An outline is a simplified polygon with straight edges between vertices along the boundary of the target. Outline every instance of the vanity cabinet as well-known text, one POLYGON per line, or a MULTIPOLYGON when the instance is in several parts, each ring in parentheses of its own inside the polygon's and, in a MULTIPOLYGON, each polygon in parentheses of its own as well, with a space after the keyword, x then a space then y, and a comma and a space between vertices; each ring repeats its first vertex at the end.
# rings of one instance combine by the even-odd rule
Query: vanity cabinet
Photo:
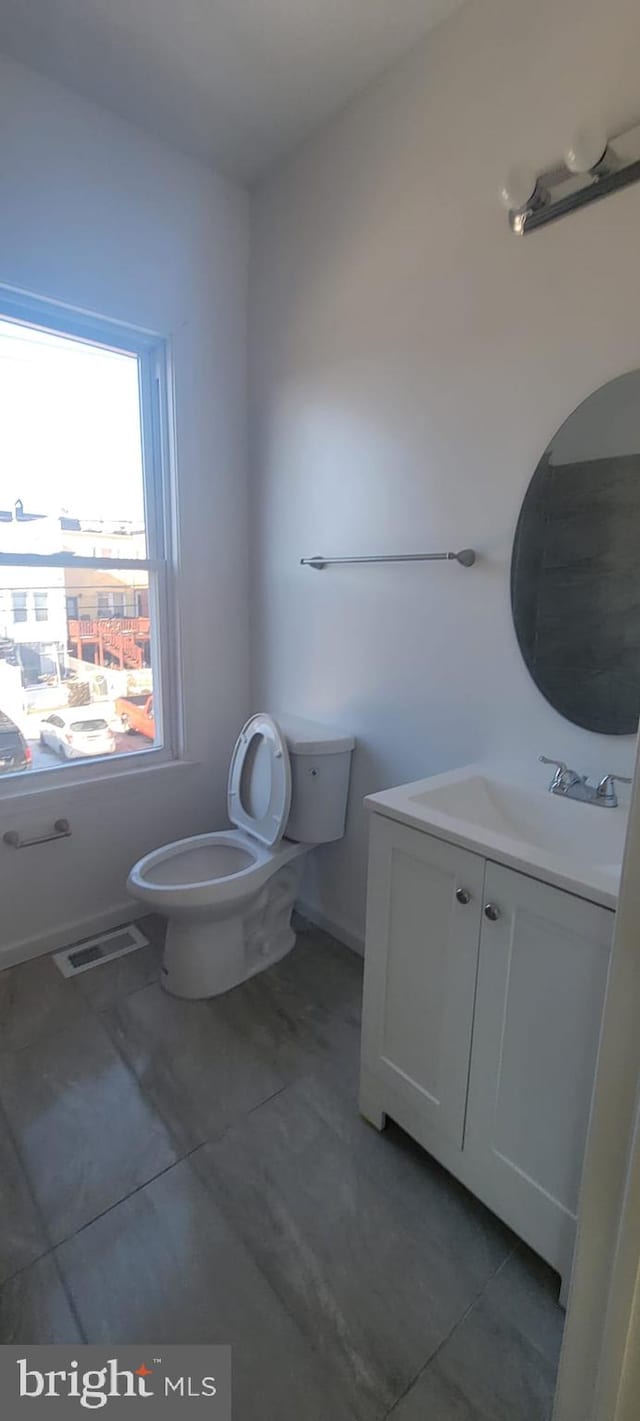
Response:
POLYGON ((361 1112, 381 1129, 388 1113, 476 1194, 568 1280, 575 1234, 579 1190, 613 929, 614 912, 375 812, 371 819, 361 1079, 361 1112))
POLYGON ((365 991, 363 1061, 375 1063, 376 1077, 394 1095, 397 1090, 418 1114, 427 1130, 462 1148, 475 991, 484 869, 483 860, 477 855, 374 814, 370 844, 365 991))

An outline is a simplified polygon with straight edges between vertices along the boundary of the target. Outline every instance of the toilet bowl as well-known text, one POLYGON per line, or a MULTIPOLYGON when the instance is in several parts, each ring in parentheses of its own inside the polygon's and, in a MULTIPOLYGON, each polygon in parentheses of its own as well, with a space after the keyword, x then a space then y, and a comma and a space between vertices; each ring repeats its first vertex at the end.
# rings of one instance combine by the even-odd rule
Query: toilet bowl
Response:
POLYGON ((251 718, 240 733, 231 760, 228 787, 228 813, 235 828, 199 835, 170 843, 147 854, 130 870, 128 892, 168 920, 161 980, 165 989, 177 996, 195 999, 222 993, 285 956, 296 940, 290 923, 304 858, 314 845, 343 835, 353 738, 301 720, 260 714, 251 718))

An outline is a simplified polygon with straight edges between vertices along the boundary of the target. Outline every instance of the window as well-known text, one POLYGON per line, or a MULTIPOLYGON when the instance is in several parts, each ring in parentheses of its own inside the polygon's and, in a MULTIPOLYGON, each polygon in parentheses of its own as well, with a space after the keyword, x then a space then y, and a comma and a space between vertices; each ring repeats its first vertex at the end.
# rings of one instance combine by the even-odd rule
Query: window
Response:
POLYGON ((13 619, 13 623, 22 623, 27 621, 27 594, 13 589, 11 595, 12 599, 13 619))
POLYGON ((48 620, 48 593, 45 591, 35 591, 33 595, 34 597, 34 604, 35 620, 38 622, 43 622, 48 620))
POLYGON ((136 754, 165 758, 171 750, 169 728, 176 689, 169 662, 173 642, 170 600, 171 570, 168 555, 166 452, 167 409, 166 358, 163 346, 154 338, 0 291, 0 469, 0 710, 20 725, 32 755, 25 767, 11 774, 54 770, 68 760, 71 773, 78 774, 87 763, 136 754), (153 695, 154 714, 141 717, 139 710, 153 695))

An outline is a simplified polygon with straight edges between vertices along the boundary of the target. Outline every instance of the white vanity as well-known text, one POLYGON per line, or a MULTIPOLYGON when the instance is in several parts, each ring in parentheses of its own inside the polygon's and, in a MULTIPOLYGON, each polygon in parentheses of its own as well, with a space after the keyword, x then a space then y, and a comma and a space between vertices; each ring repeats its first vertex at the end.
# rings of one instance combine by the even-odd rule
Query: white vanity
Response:
POLYGON ((381 1130, 388 1113, 560 1273, 566 1295, 574 1243, 579 1188, 611 946, 626 822, 626 810, 579 803, 505 779, 481 766, 473 766, 368 797, 371 812, 360 1107, 364 1116, 381 1130))

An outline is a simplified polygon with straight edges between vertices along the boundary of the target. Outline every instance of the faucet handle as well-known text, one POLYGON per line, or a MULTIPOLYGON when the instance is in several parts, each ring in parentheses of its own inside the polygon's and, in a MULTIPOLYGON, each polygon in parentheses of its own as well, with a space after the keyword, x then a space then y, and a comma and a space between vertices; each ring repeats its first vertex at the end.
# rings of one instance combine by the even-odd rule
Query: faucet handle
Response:
POLYGON ((615 798, 615 791, 614 786, 616 782, 628 784, 632 784, 632 777, 624 776, 616 774, 606 774, 601 780, 597 787, 597 795, 601 798, 615 798))
POLYGON ((586 776, 580 776, 575 770, 571 769, 562 761, 540 755, 539 759, 542 763, 555 766, 555 773, 549 787, 553 792, 566 794, 573 786, 578 784, 582 781, 586 781, 586 776))

